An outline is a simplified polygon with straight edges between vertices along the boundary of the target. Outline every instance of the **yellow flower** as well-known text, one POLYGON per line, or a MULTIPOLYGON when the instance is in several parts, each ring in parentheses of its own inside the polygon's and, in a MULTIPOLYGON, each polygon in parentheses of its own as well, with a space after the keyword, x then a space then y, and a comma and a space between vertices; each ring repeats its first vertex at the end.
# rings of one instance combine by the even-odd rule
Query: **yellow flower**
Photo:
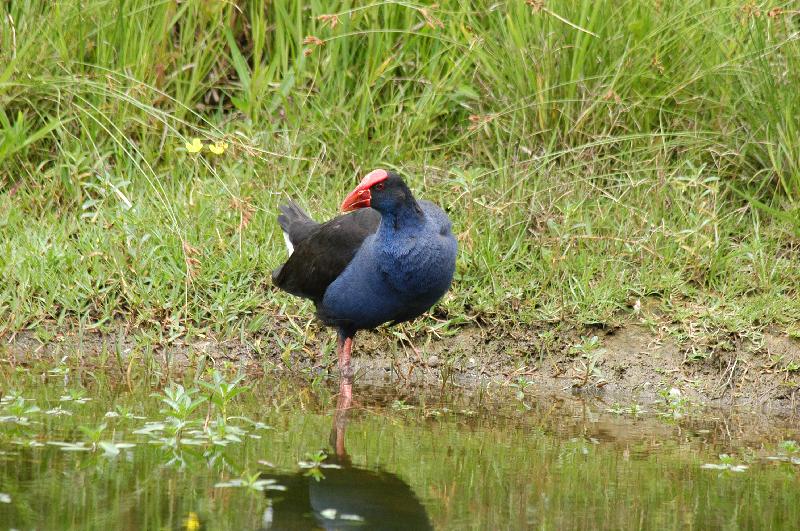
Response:
POLYGON ((203 144, 199 138, 193 138, 191 142, 187 142, 185 145, 187 152, 192 153, 197 153, 201 151, 203 147, 203 144))
POLYGON ((213 153, 217 155, 222 155, 229 145, 226 142, 218 141, 213 144, 208 144, 208 149, 213 153))
POLYGON ((200 520, 197 514, 193 512, 189 512, 187 516, 184 520, 184 528, 188 531, 195 531, 199 530, 201 525, 200 520))

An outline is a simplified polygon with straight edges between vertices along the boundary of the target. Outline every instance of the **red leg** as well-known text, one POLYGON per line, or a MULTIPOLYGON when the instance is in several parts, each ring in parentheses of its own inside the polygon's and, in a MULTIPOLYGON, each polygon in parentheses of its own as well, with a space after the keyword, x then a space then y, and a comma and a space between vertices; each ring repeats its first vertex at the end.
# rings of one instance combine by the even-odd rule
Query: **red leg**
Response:
POLYGON ((353 340, 352 336, 348 335, 339 334, 337 345, 338 363, 340 374, 343 378, 348 379, 352 383, 351 353, 353 340))

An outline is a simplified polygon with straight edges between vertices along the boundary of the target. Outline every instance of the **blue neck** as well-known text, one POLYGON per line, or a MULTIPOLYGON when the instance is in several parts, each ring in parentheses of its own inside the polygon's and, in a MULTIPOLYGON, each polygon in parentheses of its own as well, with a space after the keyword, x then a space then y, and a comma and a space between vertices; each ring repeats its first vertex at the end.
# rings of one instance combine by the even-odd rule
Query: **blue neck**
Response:
POLYGON ((405 202, 390 209, 380 211, 382 217, 380 226, 378 231, 381 236, 411 231, 424 225, 425 221, 424 213, 415 200, 412 197, 411 201, 405 202))

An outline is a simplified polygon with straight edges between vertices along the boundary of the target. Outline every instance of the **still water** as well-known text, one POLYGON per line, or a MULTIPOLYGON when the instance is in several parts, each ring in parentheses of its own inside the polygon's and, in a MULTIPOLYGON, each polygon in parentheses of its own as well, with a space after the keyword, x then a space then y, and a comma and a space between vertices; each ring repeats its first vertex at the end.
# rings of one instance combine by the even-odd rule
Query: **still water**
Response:
POLYGON ((568 397, 537 396, 535 386, 460 394, 453 389, 375 388, 355 384, 352 400, 335 384, 282 381, 271 379, 230 381, 218 376, 147 392, 105 382, 82 386, 52 378, 45 382, 34 380, 4 387, 0 420, 0 529, 189 529, 672 529, 794 528, 800 520, 800 432, 792 419, 766 421, 750 414, 698 412, 673 401, 624 408, 599 402, 587 403, 568 397))

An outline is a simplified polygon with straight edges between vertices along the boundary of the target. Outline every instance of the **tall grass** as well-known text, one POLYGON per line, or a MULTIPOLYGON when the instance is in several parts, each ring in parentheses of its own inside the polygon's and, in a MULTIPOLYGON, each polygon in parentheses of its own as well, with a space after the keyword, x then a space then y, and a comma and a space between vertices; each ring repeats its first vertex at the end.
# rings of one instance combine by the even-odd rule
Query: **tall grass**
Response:
POLYGON ((786 231, 800 232, 800 98, 800 15, 791 2, 777 5, 706 0, 666 1, 439 2, 437 6, 412 2, 221 2, 154 0, 92 0, 50 3, 25 0, 3 3, 0 42, 0 269, 0 332, 75 318, 107 324, 122 316, 167 325, 174 335, 193 325, 223 330, 287 307, 288 300, 264 288, 268 271, 282 258, 272 215, 281 196, 298 195, 324 218, 360 174, 380 164, 400 168, 423 194, 449 205, 462 241, 458 291, 445 304, 445 313, 490 321, 520 303, 527 319, 609 322, 636 297, 656 295, 671 305, 680 299, 700 300, 712 292, 728 297, 764 298, 744 317, 737 302, 735 323, 768 321, 796 311, 797 244, 786 231), (182 145, 192 137, 231 144, 224 156, 186 154, 182 145), (742 275, 757 272, 755 289, 742 275))

